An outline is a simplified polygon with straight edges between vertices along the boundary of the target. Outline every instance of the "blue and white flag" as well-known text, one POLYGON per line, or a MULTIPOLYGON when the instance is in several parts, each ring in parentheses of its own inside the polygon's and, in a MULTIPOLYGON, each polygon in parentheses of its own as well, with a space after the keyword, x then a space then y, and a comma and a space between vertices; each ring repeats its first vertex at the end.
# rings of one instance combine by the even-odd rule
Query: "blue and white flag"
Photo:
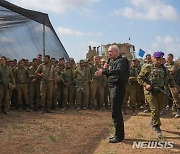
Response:
POLYGON ((137 54, 138 56, 143 57, 145 53, 145 51, 141 49, 140 48, 137 54))

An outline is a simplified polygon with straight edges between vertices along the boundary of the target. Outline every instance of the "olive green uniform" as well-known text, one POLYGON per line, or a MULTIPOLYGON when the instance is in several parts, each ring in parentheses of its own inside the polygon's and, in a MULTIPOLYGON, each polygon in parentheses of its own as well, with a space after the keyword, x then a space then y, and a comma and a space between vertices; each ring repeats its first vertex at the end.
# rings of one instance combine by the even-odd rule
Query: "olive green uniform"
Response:
POLYGON ((59 65, 56 67, 56 71, 57 83, 57 94, 56 92, 57 97, 58 107, 61 108, 62 108, 63 102, 63 91, 64 85, 62 81, 62 75, 64 68, 64 66, 59 65))
POLYGON ((30 66, 29 69, 29 74, 30 78, 29 85, 29 97, 30 107, 33 109, 37 110, 39 106, 40 98, 40 85, 41 79, 37 77, 35 71, 36 73, 37 67, 33 66, 30 66))
MULTIPOLYGON (((173 107, 176 109, 180 109, 179 93, 178 95, 178 93, 174 93, 173 89, 170 87, 168 87, 172 95, 173 99, 173 107)), ((173 64, 167 63, 165 65, 168 69, 168 70, 173 68, 174 66, 175 71, 173 75, 171 72, 170 72, 173 78, 175 78, 175 76, 178 70, 178 66, 176 65, 174 61, 171 63, 173 64)))
POLYGON ((74 71, 69 68, 66 68, 62 73, 63 83, 64 81, 63 96, 63 105, 65 108, 70 107, 74 107, 74 81, 75 83, 74 78, 74 71))
POLYGON ((78 108, 83 107, 83 108, 87 108, 88 107, 89 97, 89 87, 90 73, 88 68, 84 67, 80 67, 75 71, 75 75, 76 89, 76 103, 78 108))
POLYGON ((137 77, 140 71, 140 68, 139 67, 135 67, 131 66, 130 70, 130 74, 131 80, 129 77, 128 83, 126 85, 126 92, 124 100, 124 105, 123 103, 124 108, 127 108, 128 104, 127 106, 127 103, 130 97, 130 104, 129 104, 132 109, 135 109, 138 103, 137 102, 137 96, 138 92, 139 84, 137 81, 137 77))
POLYGON ((4 105, 4 111, 6 112, 9 108, 10 104, 9 103, 9 92, 8 85, 10 80, 12 81, 15 86, 15 81, 13 75, 12 70, 7 66, 0 65, 0 114, 1 112, 2 105, 4 105))
POLYGON ((49 63, 47 64, 44 63, 39 65, 36 71, 36 75, 38 73, 43 73, 44 75, 44 76, 41 81, 40 88, 40 97, 41 95, 40 107, 43 109, 46 105, 48 109, 49 110, 52 104, 52 98, 54 87, 54 86, 56 83, 55 70, 54 66, 49 63))
POLYGON ((90 94, 91 92, 90 101, 90 105, 93 109, 95 106, 95 102, 97 102, 97 107, 98 109, 103 108, 104 100, 104 75, 99 77, 97 77, 93 74, 97 71, 98 68, 102 68, 101 65, 92 65, 90 71, 91 69, 91 83, 90 88, 91 86, 91 90, 90 94))
POLYGON ((14 74, 17 86, 18 102, 19 109, 20 108, 22 108, 23 102, 23 97, 26 104, 27 108, 29 105, 28 89, 29 73, 28 69, 24 67, 24 68, 17 67, 14 71, 14 74))
MULTIPOLYGON (((171 78, 169 74, 165 73, 165 72, 162 65, 160 67, 156 67, 152 64, 153 65, 148 65, 145 67, 143 67, 143 68, 138 76, 138 81, 141 85, 146 86, 147 84, 148 83, 144 82, 144 79, 147 78, 154 84, 158 85, 161 89, 164 89, 165 85, 166 87, 168 83, 172 86, 175 84, 173 79, 171 78)), ((159 126, 161 125, 160 118, 160 114, 161 110, 164 105, 162 104, 166 101, 163 101, 168 98, 160 92, 154 93, 156 92, 148 91, 147 90, 146 96, 147 100, 148 100, 151 111, 152 121, 153 126, 159 126)))

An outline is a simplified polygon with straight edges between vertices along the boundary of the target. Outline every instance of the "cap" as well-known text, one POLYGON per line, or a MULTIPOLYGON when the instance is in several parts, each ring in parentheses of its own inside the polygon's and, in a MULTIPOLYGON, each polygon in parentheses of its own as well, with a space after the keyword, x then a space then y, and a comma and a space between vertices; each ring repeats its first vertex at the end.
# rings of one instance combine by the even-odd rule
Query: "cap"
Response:
POLYGON ((162 51, 158 51, 154 53, 153 56, 155 58, 159 58, 164 56, 164 53, 162 51))
POLYGON ((79 63, 84 63, 84 60, 80 60, 79 63))
POLYGON ((138 59, 137 58, 133 58, 132 61, 137 61, 138 59))

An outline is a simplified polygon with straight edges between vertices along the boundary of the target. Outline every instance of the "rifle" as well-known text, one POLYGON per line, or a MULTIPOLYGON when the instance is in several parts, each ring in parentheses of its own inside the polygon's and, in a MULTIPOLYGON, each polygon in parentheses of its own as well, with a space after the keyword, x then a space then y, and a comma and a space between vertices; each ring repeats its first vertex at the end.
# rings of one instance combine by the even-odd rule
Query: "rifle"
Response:
POLYGON ((151 85, 152 89, 149 91, 153 91, 151 92, 155 94, 159 92, 160 92, 166 96, 173 101, 172 97, 161 88, 156 84, 155 84, 147 78, 144 78, 143 81, 148 84, 151 85))

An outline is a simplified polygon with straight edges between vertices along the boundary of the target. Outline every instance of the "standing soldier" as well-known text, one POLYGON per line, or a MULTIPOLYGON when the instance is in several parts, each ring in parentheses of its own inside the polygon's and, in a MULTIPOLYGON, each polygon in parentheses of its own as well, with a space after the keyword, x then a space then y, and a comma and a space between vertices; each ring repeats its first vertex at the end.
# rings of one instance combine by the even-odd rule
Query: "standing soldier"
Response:
POLYGON ((60 58, 59 61, 59 62, 56 68, 57 83, 57 94, 58 108, 61 109, 64 107, 62 106, 63 104, 63 89, 64 85, 62 81, 62 74, 65 67, 65 62, 64 58, 60 58))
POLYGON ((91 89, 90 104, 92 108, 92 109, 96 109, 94 108, 101 110, 99 109, 103 108, 104 100, 104 75, 98 77, 94 75, 96 71, 100 68, 102 68, 101 63, 100 65, 100 60, 98 56, 94 56, 93 61, 94 59, 94 65, 91 66, 91 89), (96 98, 97 106, 98 107, 95 107, 95 100, 96 98))
MULTIPOLYGON (((180 115, 180 105, 179 96, 178 92, 175 91, 178 91, 173 89, 175 88, 169 87, 169 89, 171 93, 173 98, 173 102, 172 109, 174 111, 176 111, 176 115, 174 116, 179 117, 180 115)), ((168 69, 173 78, 175 79, 176 74, 178 70, 178 66, 177 65, 173 60, 173 54, 168 54, 167 61, 167 63, 165 65, 168 69)), ((170 103, 169 106, 171 106, 170 103)))
MULTIPOLYGON (((50 107, 54 110, 57 110, 58 106, 57 101, 57 90, 59 89, 54 89, 52 97, 52 106, 50 107)), ((55 69, 56 78, 56 82, 57 82, 57 78, 56 69, 56 59, 55 58, 51 58, 50 62, 51 60, 51 66, 52 64, 55 69)))
POLYGON ((74 97, 74 72, 71 68, 71 65, 69 61, 66 64, 66 68, 64 70, 62 74, 62 80, 64 84, 63 93, 63 102, 64 108, 62 109, 66 110, 68 107, 73 108, 75 104, 74 103, 74 99, 73 101, 74 97))
MULTIPOLYGON (((109 99, 110 95, 109 86, 108 77, 106 76, 104 76, 104 100, 105 108, 108 109, 109 105, 109 99)), ((101 59, 101 63, 102 67, 105 65, 106 61, 105 59, 101 59)))
POLYGON ((8 88, 10 88, 9 85, 9 81, 11 80, 13 84, 13 86, 12 88, 16 87, 15 86, 15 80, 13 76, 12 70, 6 65, 6 57, 4 56, 2 56, 0 60, 0 115, 2 112, 2 105, 3 107, 3 111, 5 114, 9 114, 9 112, 8 111, 10 106, 9 101, 9 92, 8 88))
MULTIPOLYGON (((146 92, 147 92, 144 86, 144 90, 143 88, 144 92, 145 102, 145 108, 144 113, 149 113, 150 111, 149 103, 148 102, 146 96, 146 92)), ((148 54, 146 56, 145 62, 142 66, 143 69, 145 67, 152 64, 152 61, 151 56, 152 55, 148 54)))
POLYGON ((135 110, 137 106, 137 94, 138 86, 139 86, 137 81, 137 77, 140 71, 140 69, 137 64, 138 64, 137 61, 137 60, 135 57, 132 61, 132 63, 130 69, 130 77, 129 75, 128 83, 126 85, 126 92, 124 100, 123 109, 124 114, 126 114, 127 103, 129 99, 130 96, 130 106, 132 109, 132 115, 134 116, 136 115, 135 110))
POLYGON ((89 85, 88 87, 90 77, 90 73, 86 67, 84 67, 84 60, 80 60, 80 67, 75 70, 75 74, 76 90, 76 99, 77 109, 84 108, 82 109, 87 109, 88 105, 89 97, 89 85))
POLYGON ((149 104, 151 111, 152 120, 151 123, 154 130, 156 131, 158 139, 163 137, 162 134, 160 127, 161 124, 160 119, 160 115, 161 109, 163 105, 165 99, 168 99, 159 91, 155 91, 152 86, 154 84, 158 86, 159 88, 164 89, 165 85, 166 87, 168 83, 172 86, 174 86, 174 81, 165 70, 163 65, 161 64, 164 53, 162 52, 155 52, 153 56, 153 63, 152 65, 148 65, 145 67, 143 67, 143 68, 138 76, 138 82, 145 87, 145 88, 148 92, 146 97, 149 103, 149 104))
POLYGON ((90 66, 89 61, 90 60, 86 59, 84 61, 84 66, 89 75, 90 75, 88 81, 85 86, 87 87, 84 89, 88 89, 84 92, 87 93, 85 95, 87 96, 86 100, 87 98, 88 105, 88 109, 90 105, 89 103, 90 103, 89 99, 90 101, 90 82, 91 78, 90 71, 90 66))
POLYGON ((44 63, 40 64, 37 69, 36 72, 36 74, 37 76, 42 78, 41 83, 40 89, 41 93, 41 100, 40 104, 41 110, 40 109, 39 113, 44 113, 45 111, 45 107, 47 107, 47 111, 48 113, 52 113, 51 109, 50 108, 52 104, 52 97, 54 89, 54 88, 57 89, 56 78, 55 70, 54 66, 50 63, 50 57, 49 55, 45 55, 44 58, 44 63))
MULTIPOLYGON (((11 110, 16 109, 17 109, 18 105, 18 100, 17 99, 18 97, 17 92, 17 88, 14 88, 12 91, 11 97, 10 98, 11 102, 10 109, 13 109, 11 110)), ((15 58, 11 63, 11 67, 13 74, 14 77, 14 72, 17 66, 17 61, 15 58)))
POLYGON ((30 112, 30 107, 28 93, 28 87, 29 77, 29 73, 28 68, 25 67, 24 60, 20 60, 18 63, 18 67, 14 70, 14 74, 17 85, 18 101, 18 110, 21 111, 22 111, 23 99, 23 97, 26 105, 26 111, 29 112, 30 112))
POLYGON ((31 110, 32 109, 36 111, 38 110, 40 99, 40 84, 41 78, 38 78, 35 72, 36 72, 37 68, 37 60, 35 57, 32 61, 32 66, 29 67, 29 74, 30 78, 29 85, 29 98, 31 110))

